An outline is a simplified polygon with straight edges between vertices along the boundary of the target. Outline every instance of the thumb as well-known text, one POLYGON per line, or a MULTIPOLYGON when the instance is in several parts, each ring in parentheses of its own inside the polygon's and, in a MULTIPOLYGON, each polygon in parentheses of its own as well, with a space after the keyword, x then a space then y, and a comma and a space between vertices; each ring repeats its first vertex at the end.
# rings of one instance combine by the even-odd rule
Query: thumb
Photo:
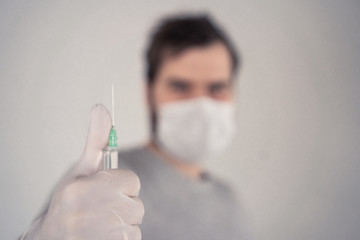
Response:
POLYGON ((109 112, 103 104, 97 104, 92 107, 90 117, 90 124, 88 130, 88 132, 85 149, 79 162, 76 168, 76 174, 87 175, 93 174, 98 171, 100 165, 102 154, 103 148, 107 145, 112 125, 111 117, 109 112))

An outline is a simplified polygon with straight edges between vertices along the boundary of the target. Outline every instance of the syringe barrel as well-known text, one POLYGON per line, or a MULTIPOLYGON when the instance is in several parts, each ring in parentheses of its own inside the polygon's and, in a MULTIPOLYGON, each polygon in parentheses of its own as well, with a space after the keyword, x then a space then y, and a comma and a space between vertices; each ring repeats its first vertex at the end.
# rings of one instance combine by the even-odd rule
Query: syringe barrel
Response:
POLYGON ((102 161, 102 170, 111 169, 118 169, 118 152, 117 148, 111 147, 107 147, 103 150, 102 161))

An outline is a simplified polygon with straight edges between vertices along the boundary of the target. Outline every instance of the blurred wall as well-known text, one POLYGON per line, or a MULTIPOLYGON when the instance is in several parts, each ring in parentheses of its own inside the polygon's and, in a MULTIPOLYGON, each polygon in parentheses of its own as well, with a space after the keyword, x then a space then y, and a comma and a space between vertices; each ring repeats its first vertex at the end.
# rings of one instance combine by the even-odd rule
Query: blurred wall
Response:
POLYGON ((56 183, 73 162, 81 155, 85 142, 90 107, 98 101, 110 107, 110 85, 114 82, 116 86, 116 122, 121 146, 127 147, 142 143, 147 140, 147 115, 143 93, 143 64, 142 55, 149 29, 162 14, 183 10, 209 10, 227 30, 243 53, 244 65, 238 84, 239 128, 234 143, 220 160, 208 166, 235 185, 253 225, 255 239, 272 240, 320 239, 360 239, 359 173, 360 141, 360 66, 360 5, 359 1, 340 1, 318 0, 293 1, 279 0, 193 1, 187 0, 163 1, 68 1, 1 1, 0 5, 0 124, 1 179, 0 231, 1 239, 13 239, 21 233, 42 207, 56 183))

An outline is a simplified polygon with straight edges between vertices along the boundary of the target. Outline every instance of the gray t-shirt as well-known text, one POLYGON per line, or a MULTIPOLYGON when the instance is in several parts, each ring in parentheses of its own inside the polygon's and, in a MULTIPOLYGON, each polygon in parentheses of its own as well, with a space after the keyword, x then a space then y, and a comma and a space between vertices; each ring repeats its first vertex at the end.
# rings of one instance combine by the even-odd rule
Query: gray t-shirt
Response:
POLYGON ((141 189, 139 197, 143 202, 145 207, 145 215, 140 226, 143 240, 182 240, 186 239, 197 240, 235 240, 249 239, 249 235, 244 217, 241 213, 235 196, 228 186, 211 175, 207 173, 199 180, 194 180, 187 177, 161 159, 154 153, 145 147, 141 146, 119 152, 119 168, 123 168, 132 170, 139 176, 141 183, 141 189))

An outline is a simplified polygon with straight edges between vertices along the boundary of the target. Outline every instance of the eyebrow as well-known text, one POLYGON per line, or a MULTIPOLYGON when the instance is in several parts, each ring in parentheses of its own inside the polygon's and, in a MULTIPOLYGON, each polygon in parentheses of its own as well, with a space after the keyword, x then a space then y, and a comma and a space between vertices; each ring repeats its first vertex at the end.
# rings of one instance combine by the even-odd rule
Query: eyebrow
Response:
MULTIPOLYGON (((226 80, 220 79, 215 79, 210 81, 209 80, 209 84, 229 84, 229 86, 232 82, 232 80, 230 79, 224 79, 226 80)), ((170 82, 181 82, 192 83, 193 81, 189 79, 178 77, 169 77, 168 80, 170 82)))
POLYGON ((209 85, 214 86, 218 86, 223 85, 227 86, 231 85, 231 82, 229 81, 225 81, 220 80, 216 81, 211 81, 209 84, 209 85))
POLYGON ((176 77, 169 77, 168 80, 170 82, 181 83, 179 82, 183 83, 186 82, 184 83, 189 83, 193 82, 189 79, 182 78, 176 77))

